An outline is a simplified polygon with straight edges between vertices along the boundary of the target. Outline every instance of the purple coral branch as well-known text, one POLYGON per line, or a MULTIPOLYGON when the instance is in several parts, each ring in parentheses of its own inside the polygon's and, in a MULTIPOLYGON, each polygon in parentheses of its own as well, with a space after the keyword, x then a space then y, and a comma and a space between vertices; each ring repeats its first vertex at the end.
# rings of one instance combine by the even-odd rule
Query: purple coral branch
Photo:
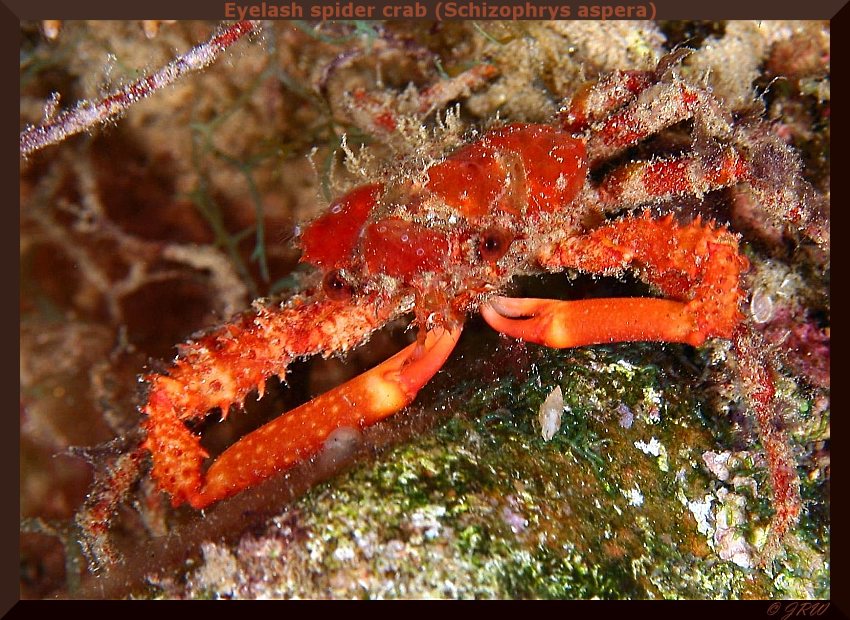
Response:
POLYGON ((96 103, 85 100, 78 103, 74 108, 61 112, 44 125, 27 127, 20 135, 20 153, 25 157, 38 150, 52 144, 59 143, 69 136, 85 131, 99 123, 103 123, 121 114, 136 102, 169 85, 185 74, 202 69, 213 63, 223 51, 253 29, 254 25, 247 21, 240 21, 220 31, 208 41, 197 46, 184 55, 175 59, 158 71, 148 76, 144 76, 96 103))

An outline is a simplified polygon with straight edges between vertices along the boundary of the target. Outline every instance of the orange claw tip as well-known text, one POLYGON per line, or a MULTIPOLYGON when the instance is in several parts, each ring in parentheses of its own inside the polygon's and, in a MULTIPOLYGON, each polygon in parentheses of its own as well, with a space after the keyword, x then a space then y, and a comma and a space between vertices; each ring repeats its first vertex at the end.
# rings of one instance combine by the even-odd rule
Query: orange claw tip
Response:
POLYGON ((490 309, 505 317, 516 317, 532 315, 549 303, 549 300, 528 298, 512 298, 500 296, 495 296, 490 298, 483 308, 486 308, 489 314, 490 309))
POLYGON ((410 357, 406 362, 399 374, 398 381, 404 384, 407 390, 415 395, 439 370, 448 358, 457 343, 462 331, 462 325, 445 329, 436 328, 428 332, 423 345, 410 345, 413 347, 410 357))
POLYGON ((518 339, 557 348, 573 346, 570 342, 562 321, 552 312, 554 301, 539 299, 515 299, 495 297, 481 307, 480 311, 482 316, 491 327, 499 332, 518 339))

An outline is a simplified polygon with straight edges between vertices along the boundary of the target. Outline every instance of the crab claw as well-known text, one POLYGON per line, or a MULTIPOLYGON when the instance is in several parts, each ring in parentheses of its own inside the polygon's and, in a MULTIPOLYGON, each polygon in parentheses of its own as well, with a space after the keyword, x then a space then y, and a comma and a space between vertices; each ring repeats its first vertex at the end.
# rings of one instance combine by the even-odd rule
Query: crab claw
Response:
POLYGON ((414 343, 374 368, 300 406, 245 436, 221 454, 208 470, 202 490, 188 499, 194 508, 201 508, 253 486, 273 475, 319 452, 329 436, 339 427, 367 427, 402 409, 414 400, 418 392, 438 371, 451 353, 460 335, 462 326, 447 329, 437 328, 427 332, 423 343, 414 343))
POLYGON ((489 325, 498 331, 512 337, 554 348, 565 348, 628 341, 655 341, 678 342, 699 345, 705 338, 697 329, 684 303, 665 299, 643 298, 615 298, 563 301, 542 299, 494 297, 481 307, 481 314, 489 325))
POLYGON ((554 269, 570 268, 592 273, 616 274, 633 268, 642 280, 658 289, 665 298, 611 298, 564 301, 494 297, 482 306, 481 313, 493 328, 510 336, 556 348, 631 341, 661 341, 701 345, 709 336, 730 337, 743 318, 738 307, 743 296, 740 286, 741 274, 749 264, 738 250, 737 238, 726 230, 697 220, 680 226, 670 216, 657 221, 647 212, 643 216, 623 218, 586 234, 568 238, 542 250, 538 258, 541 265, 554 269))

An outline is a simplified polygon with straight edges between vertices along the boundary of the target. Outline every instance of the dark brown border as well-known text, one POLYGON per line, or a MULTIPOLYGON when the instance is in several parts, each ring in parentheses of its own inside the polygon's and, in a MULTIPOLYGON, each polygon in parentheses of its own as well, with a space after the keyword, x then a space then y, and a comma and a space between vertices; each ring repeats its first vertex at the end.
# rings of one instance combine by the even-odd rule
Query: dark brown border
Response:
MULTIPOLYGON (((0 15, 2 71, 15 86, 6 90, 16 92, 19 88, 18 70, 14 59, 19 57, 21 20, 48 18, 81 18, 120 19, 157 17, 162 18, 201 18, 220 19, 224 17, 224 0, 147 0, 143 3, 118 2, 102 0, 37 0, 4 0, 0 15)), ((756 0, 705 0, 701 2, 688 2, 680 0, 653 0, 657 19, 772 19, 783 18, 806 19, 832 19, 833 49, 833 83, 842 84, 847 74, 847 36, 850 32, 850 9, 843 6, 848 0, 756 0)), ((3 521, 0 527, 4 551, 0 565, 0 616, 12 609, 9 617, 32 615, 34 602, 18 603, 18 561, 19 500, 8 492, 1 515, 3 521)), ((833 535, 832 574, 840 576, 833 580, 832 605, 821 618, 847 617, 850 610, 850 588, 843 584, 850 583, 846 568, 847 535, 839 528, 833 535)), ((19 212, 13 208, 14 201, 10 196, 5 205, 2 251, 0 261, 8 275, 5 282, 18 284, 19 237, 14 236, 19 224, 19 212)), ((8 398, 2 419, 4 449, 0 453, 7 482, 11 481, 18 464, 18 431, 15 421, 12 397, 16 392, 13 385, 7 385, 3 392, 8 398)), ((20 339, 14 332, 18 310, 5 303, 2 308, 8 333, 5 343, 3 359, 8 368, 2 375, 7 383, 12 384, 15 362, 11 359, 18 349, 10 345, 20 339)), ((17 124, 9 123, 8 135, 3 142, 8 148, 4 149, 6 188, 18 188, 18 181, 13 175, 20 165, 17 149, 17 124)), ((731 617, 770 617, 769 602, 747 603, 735 602, 731 617)), ((841 225, 847 217, 842 213, 846 204, 840 184, 836 183, 833 190, 837 197, 833 202, 841 207, 834 212, 832 229, 838 238, 848 229, 841 225)), ((836 334, 839 344, 834 349, 840 353, 833 358, 833 373, 840 377, 844 366, 842 341, 846 330, 839 324, 836 334)), ((843 395, 838 392, 835 422, 838 437, 844 436, 849 423, 842 406, 843 395)), ((662 616, 681 617, 690 611, 679 605, 644 609, 653 617, 665 610, 662 616)), ((846 484, 847 462, 836 450, 834 477, 841 489, 846 484)), ((840 114, 832 118, 836 144, 845 145, 847 122, 840 114)), ((834 502, 832 522, 842 523, 848 512, 839 502, 834 502)), ((843 149, 833 153, 836 171, 845 171, 843 149)), ((15 119, 18 103, 4 97, 3 104, 14 108, 7 113, 15 119)), ((313 0, 297 0, 305 7, 324 3, 313 0)), ((695 612, 701 610, 704 604, 688 603, 695 612)), ((630 0, 618 0, 616 5, 636 4, 630 0)), ((568 3, 553 0, 548 4, 580 4, 576 1, 568 3)), ((434 5, 437 0, 418 0, 423 4, 434 5)), ((630 616, 634 607, 619 609, 630 616)), ((373 0, 375 6, 382 6, 387 0, 373 0)), ((60 613, 67 613, 65 606, 75 603, 64 603, 60 613)), ((600 612, 599 604, 595 604, 591 611, 600 612)), ((842 244, 838 243, 838 255, 842 254, 842 244)), ((617 612, 609 603, 606 610, 617 612)), ((511 4, 510 0, 501 0, 501 4, 511 4)), ((836 93, 835 98, 840 102, 843 98, 836 93)), ((841 110, 844 106, 840 103, 834 108, 841 110)), ((600 3, 590 0, 584 4, 600 3)), ((542 5, 543 0, 532 0, 542 5)))
MULTIPOLYGON (((15 475, 19 470, 19 426, 12 414, 0 417, 0 471, 5 472, 3 480, 11 491, 5 493, 0 516, 0 548, 8 550, 0 555, 0 614, 4 614, 19 600, 19 537, 20 521, 19 492, 12 494, 11 489, 18 488, 20 477, 15 475)), ((0 74, 9 77, 7 93, 14 93, 14 100, 10 97, 1 97, 4 117, 17 119, 19 115, 19 67, 21 36, 20 21, 5 5, 0 10, 0 74)), ((12 413, 12 395, 20 392, 20 382, 15 386, 13 377, 19 377, 19 346, 12 345, 19 342, 19 304, 6 303, 0 305, 0 322, 4 327, 2 365, 0 394, 8 395, 4 409, 12 413)), ((9 195, 3 202, 5 206, 0 220, 3 224, 0 234, 0 263, 2 267, 2 280, 6 285, 10 295, 13 285, 16 292, 20 291, 19 278, 19 208, 13 206, 17 202, 9 195)), ((20 161, 16 145, 19 125, 17 121, 2 124, 2 157, 4 164, 0 169, 4 178, 3 187, 8 188, 9 194, 17 193, 19 183, 20 161)))
MULTIPOLYGON (((850 617, 850 589, 846 584, 850 583, 847 559, 850 555, 849 537, 840 525, 850 518, 847 504, 843 500, 843 493, 839 492, 837 503, 832 496, 830 505, 831 543, 831 590, 833 601, 845 618, 850 617), (839 528, 833 527, 838 522, 839 528)), ((850 6, 843 6, 830 22, 832 34, 831 52, 832 66, 831 82, 842 84, 850 77, 850 67, 846 61, 850 54, 850 6)), ((841 183, 841 171, 848 169, 848 154, 840 149, 831 148, 830 170, 840 174, 832 177, 833 204, 841 205, 846 204, 847 190, 841 183)), ((840 241, 835 245, 830 259, 837 254, 839 266, 843 263, 841 256, 847 254, 847 244, 840 242, 850 222, 846 209, 839 208, 831 211, 831 236, 840 241)), ((839 114, 830 117, 831 144, 845 144, 850 134, 848 119, 839 114)), ((843 489, 847 479, 849 461, 839 452, 833 471, 833 480, 843 480, 836 488, 843 489)), ((840 354, 831 358, 831 374, 833 379, 844 376, 850 368, 845 358, 840 354)), ((835 416, 831 423, 838 437, 847 437, 850 421, 847 416, 835 416)), ((838 352, 847 351, 847 329, 838 329, 831 349, 838 352)), ((831 392, 832 408, 837 411, 842 411, 847 401, 839 389, 831 392)), ((839 316, 845 316, 846 303, 831 296, 838 309, 832 311, 839 316)), ((838 105, 832 106, 839 110, 845 107, 846 97, 838 93, 838 105)))
MULTIPOLYGON (((576 8, 580 5, 646 6, 655 14, 650 17, 659 19, 831 19, 848 0, 706 0, 700 3, 676 0, 530 0, 531 5, 568 5, 576 8)), ((152 17, 175 19, 225 19, 224 0, 183 1, 165 0, 147 0, 143 2, 105 2, 101 0, 75 0, 71 2, 61 2, 57 0, 4 0, 4 4, 21 20, 50 19, 139 19, 152 17)), ((355 0, 353 4, 375 6, 413 4, 415 0, 355 0)), ((508 6, 526 4, 526 0, 475 0, 476 4, 508 6)), ((294 0, 307 11, 312 6, 333 5, 329 0, 294 0)), ((439 0, 418 0, 419 4, 428 8, 428 17, 434 17, 439 0)), ((259 5, 262 0, 232 0, 242 6, 259 5)), ((267 0, 269 4, 288 4, 291 0, 267 0)), ((343 4, 351 0, 335 0, 343 4)))

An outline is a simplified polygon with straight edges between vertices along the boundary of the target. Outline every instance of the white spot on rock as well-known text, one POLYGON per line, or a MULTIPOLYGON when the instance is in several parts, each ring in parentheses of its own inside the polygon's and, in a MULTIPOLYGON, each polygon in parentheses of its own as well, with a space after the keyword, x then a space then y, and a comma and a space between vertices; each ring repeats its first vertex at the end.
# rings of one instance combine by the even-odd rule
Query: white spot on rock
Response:
POLYGON ((442 520, 445 516, 446 512, 445 506, 439 505, 429 505, 416 510, 411 516, 411 526, 421 533, 425 539, 431 540, 439 536, 443 527, 442 520))
POLYGON ((729 492, 725 489, 720 489, 717 494, 721 503, 717 508, 715 520, 716 528, 714 535, 714 544, 719 556, 725 560, 729 560, 743 568, 753 568, 753 549, 747 542, 742 532, 746 517, 746 498, 740 495, 729 492))
POLYGON ((720 480, 725 481, 729 479, 730 473, 728 469, 729 459, 731 455, 731 451, 717 452, 706 451, 702 455, 703 460, 708 470, 720 480))
POLYGON ((334 550, 333 555, 336 560, 340 562, 347 562, 353 560, 356 556, 355 549, 351 545, 347 543, 342 543, 334 550))
POLYGON ((773 300, 763 287, 759 287, 753 292, 750 304, 750 312, 754 322, 758 324, 762 324, 770 321, 774 313, 774 305, 773 300))
POLYGON ((634 446, 646 454, 656 457, 660 470, 665 472, 669 471, 669 466, 666 448, 654 437, 647 443, 643 442, 639 440, 634 442, 634 446))
POLYGON ((541 433, 544 441, 550 441, 560 428, 562 416, 565 408, 563 394, 560 386, 556 386, 549 394, 540 407, 538 414, 538 418, 541 428, 541 433))
POLYGON ((644 497, 636 483, 634 488, 626 491, 623 491, 623 495, 629 500, 629 504, 637 507, 641 506, 644 502, 644 497))
POLYGON ((694 516, 697 524, 698 531, 704 535, 710 535, 714 532, 711 523, 711 507, 715 499, 713 495, 705 495, 702 502, 696 501, 688 501, 687 506, 694 516))

